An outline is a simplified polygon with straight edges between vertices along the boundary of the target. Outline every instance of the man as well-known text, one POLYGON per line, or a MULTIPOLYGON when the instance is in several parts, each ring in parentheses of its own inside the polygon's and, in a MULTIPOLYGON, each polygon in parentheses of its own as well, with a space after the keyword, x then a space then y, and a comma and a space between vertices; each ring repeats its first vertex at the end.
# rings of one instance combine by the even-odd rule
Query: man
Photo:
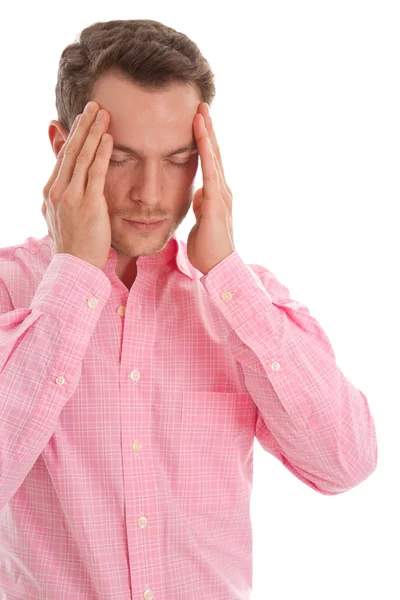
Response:
POLYGON ((265 266, 245 265, 235 249, 232 228, 233 194, 225 178, 221 154, 208 107, 213 97, 212 78, 203 59, 188 38, 155 21, 115 21, 95 24, 82 32, 80 41, 63 53, 56 94, 60 120, 50 121, 49 138, 58 162, 44 190, 43 212, 50 235, 0 250, 0 506, 9 511, 0 531, 15 559, 0 581, 8 599, 24 598, 125 599, 199 599, 249 600, 252 581, 252 536, 250 516, 254 438, 301 481, 325 496, 343 493, 364 481, 377 468, 376 432, 366 397, 341 374, 327 336, 305 306, 291 299, 288 291, 265 266), (192 204, 196 222, 186 243, 174 234, 192 204), (200 164, 204 185, 193 195, 193 180, 200 164), (133 224, 139 221, 163 221, 153 228, 133 224))

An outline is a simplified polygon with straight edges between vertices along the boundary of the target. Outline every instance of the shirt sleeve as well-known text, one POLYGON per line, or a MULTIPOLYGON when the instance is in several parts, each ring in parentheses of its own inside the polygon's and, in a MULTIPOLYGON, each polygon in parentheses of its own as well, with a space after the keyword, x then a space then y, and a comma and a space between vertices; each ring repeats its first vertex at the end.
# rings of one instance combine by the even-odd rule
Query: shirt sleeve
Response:
MULTIPOLYGON (((64 406, 74 393, 80 379, 83 358, 93 331, 111 292, 111 283, 103 272, 87 262, 68 254, 57 253, 53 257, 37 289, 29 307, 14 309, 2 275, 2 269, 8 268, 4 262, 0 262, 0 510, 16 492, 53 434, 60 414, 64 406)), ((23 285, 20 280, 15 285, 23 285)))
POLYGON ((245 265, 236 251, 199 279, 213 302, 221 311, 231 330, 230 345, 233 355, 242 368, 247 389, 257 407, 256 436, 261 446, 280 461, 293 475, 316 491, 326 495, 333 495, 345 492, 361 483, 375 470, 377 463, 377 443, 375 427, 366 396, 345 377, 337 365, 333 349, 327 335, 305 305, 292 299, 287 288, 266 268, 256 265, 245 265))

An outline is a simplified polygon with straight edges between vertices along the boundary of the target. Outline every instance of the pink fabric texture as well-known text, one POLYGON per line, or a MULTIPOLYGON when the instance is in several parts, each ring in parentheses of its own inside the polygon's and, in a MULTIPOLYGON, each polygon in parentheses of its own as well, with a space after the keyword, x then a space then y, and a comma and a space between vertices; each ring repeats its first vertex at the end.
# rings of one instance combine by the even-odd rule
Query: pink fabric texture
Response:
POLYGON ((185 243, 174 235, 160 253, 137 259, 137 277, 129 291, 116 275, 117 252, 112 248, 103 271, 70 254, 58 254, 49 235, 0 250, 0 538, 3 549, 19 559, 18 563, 5 556, 0 560, 0 588, 8 600, 250 600, 252 584, 252 526, 250 516, 254 438, 301 482, 323 495, 341 494, 363 482, 377 468, 377 435, 366 397, 342 374, 326 334, 306 306, 290 298, 289 292, 265 266, 245 264, 235 251, 204 276, 188 262, 185 243))

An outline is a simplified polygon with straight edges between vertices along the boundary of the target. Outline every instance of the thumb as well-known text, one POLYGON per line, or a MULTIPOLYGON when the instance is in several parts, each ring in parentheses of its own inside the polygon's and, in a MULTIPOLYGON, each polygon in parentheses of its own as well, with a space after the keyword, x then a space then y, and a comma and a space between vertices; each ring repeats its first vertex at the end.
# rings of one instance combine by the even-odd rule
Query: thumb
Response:
POLYGON ((203 192, 203 188, 199 188, 195 193, 193 197, 193 201, 192 206, 193 211, 197 220, 199 219, 201 212, 201 208, 203 192))
MULTIPOLYGON (((46 223, 46 225, 48 225, 46 217, 46 204, 44 200, 41 209, 42 214, 45 219, 46 223)), ((54 241, 54 240, 48 228, 48 234, 50 238, 54 241)))

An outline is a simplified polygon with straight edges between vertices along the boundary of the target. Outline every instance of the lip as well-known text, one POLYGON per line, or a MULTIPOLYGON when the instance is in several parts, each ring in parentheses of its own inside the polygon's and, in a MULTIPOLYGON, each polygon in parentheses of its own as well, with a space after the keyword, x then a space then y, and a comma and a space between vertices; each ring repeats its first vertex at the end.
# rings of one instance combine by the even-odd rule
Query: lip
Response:
POLYGON ((133 222, 141 224, 147 224, 145 225, 153 224, 161 222, 160 220, 154 221, 144 221, 128 220, 128 222, 133 222))
POLYGON ((164 221, 165 220, 147 222, 133 221, 124 219, 128 224, 138 230, 143 230, 143 231, 155 229, 161 225, 164 221))

